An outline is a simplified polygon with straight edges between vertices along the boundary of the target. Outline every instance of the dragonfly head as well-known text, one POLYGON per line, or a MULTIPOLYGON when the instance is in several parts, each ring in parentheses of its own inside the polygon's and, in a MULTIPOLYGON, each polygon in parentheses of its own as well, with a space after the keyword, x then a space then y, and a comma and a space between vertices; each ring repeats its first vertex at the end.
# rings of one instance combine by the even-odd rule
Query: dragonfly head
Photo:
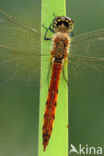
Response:
POLYGON ((70 32, 72 31, 74 24, 74 23, 71 18, 64 16, 57 16, 59 17, 55 17, 53 20, 53 27, 55 31, 59 31, 70 32))

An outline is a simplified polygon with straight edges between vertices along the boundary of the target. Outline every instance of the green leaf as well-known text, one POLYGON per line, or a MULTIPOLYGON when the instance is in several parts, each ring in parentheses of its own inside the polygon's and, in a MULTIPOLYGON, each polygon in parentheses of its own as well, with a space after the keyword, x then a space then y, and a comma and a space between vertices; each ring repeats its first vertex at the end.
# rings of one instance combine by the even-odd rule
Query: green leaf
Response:
MULTIPOLYGON (((56 112, 54 124, 51 136, 50 137, 49 143, 46 149, 46 151, 43 151, 43 147, 42 142, 43 140, 42 135, 42 131, 43 119, 46 103, 46 101, 48 93, 48 82, 40 88, 40 102, 39 121, 39 131, 38 150, 38 156, 67 156, 68 154, 68 88, 67 84, 63 79, 62 72, 60 82, 58 96, 58 100, 56 108, 56 112)), ((42 0, 42 12, 41 25, 43 25, 48 28, 50 24, 51 24, 54 17, 53 14, 55 14, 55 16, 65 16, 66 14, 66 4, 65 0, 42 0)), ((42 85, 45 80, 49 69, 49 61, 45 61, 50 58, 48 56, 46 60, 45 58, 43 57, 41 61, 41 83, 42 85)), ((41 37, 42 35, 41 42, 41 54, 44 55, 46 49, 50 49, 51 51, 51 42, 49 41, 44 41, 45 28, 41 27, 41 37)), ((67 66, 66 64, 65 68, 66 74, 67 72, 67 66)))

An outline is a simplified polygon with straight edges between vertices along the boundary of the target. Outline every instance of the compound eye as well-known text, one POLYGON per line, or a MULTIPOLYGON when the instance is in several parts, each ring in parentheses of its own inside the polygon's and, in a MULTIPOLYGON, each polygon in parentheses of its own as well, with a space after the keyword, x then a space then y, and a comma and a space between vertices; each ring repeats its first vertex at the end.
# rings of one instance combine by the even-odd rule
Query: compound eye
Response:
POLYGON ((68 29, 71 31, 72 31, 74 24, 74 23, 71 18, 67 17, 66 16, 66 20, 64 21, 66 21, 68 25, 68 29))
POLYGON ((68 25, 71 30, 72 27, 72 23, 70 22, 69 21, 68 25))
POLYGON ((60 15, 59 17, 55 17, 53 20, 53 22, 57 22, 61 20, 61 19, 60 15))
POLYGON ((61 17, 60 16, 55 18, 54 17, 53 23, 53 27, 56 28, 58 23, 61 21, 61 17))
POLYGON ((73 20, 69 17, 67 17, 65 18, 69 21, 71 21, 73 20))

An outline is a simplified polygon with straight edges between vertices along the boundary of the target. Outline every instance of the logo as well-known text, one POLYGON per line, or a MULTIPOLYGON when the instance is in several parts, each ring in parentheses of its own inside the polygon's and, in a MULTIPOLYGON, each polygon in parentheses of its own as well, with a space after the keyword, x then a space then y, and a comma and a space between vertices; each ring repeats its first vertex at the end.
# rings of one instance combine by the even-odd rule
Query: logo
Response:
POLYGON ((93 155, 91 154, 100 155, 103 153, 102 149, 103 148, 99 146, 97 147, 92 147, 94 146, 90 147, 89 145, 82 146, 80 143, 78 148, 77 148, 72 144, 70 144, 70 149, 69 153, 72 154, 70 153, 82 154, 86 154, 93 155))

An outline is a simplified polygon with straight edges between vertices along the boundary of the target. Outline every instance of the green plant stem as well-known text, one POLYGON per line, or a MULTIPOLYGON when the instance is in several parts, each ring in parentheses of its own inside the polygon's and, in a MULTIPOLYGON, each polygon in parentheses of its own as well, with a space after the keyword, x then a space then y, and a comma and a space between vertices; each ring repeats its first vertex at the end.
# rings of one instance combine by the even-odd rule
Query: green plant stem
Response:
MULTIPOLYGON (((50 138, 49 143, 45 152, 43 150, 42 139, 43 141, 42 135, 42 131, 43 119, 45 108, 48 91, 48 84, 46 85, 42 85, 42 87, 40 89, 40 102, 39 121, 39 129, 38 156, 68 156, 68 127, 67 129, 68 121, 68 90, 67 83, 63 80, 62 73, 61 76, 59 88, 58 99, 56 111, 56 115, 53 129, 52 134, 50 138)), ((54 17, 53 14, 55 14, 55 16, 64 16, 66 15, 66 11, 65 0, 42 0, 42 14, 41 25, 43 25, 47 27, 50 25, 54 17)), ((44 59, 44 56, 41 61, 41 84, 44 84, 44 80, 46 79, 49 67, 49 62, 47 65, 47 63, 49 59, 50 58, 44 59)), ((41 52, 42 56, 44 54, 46 49, 51 49, 51 42, 49 41, 44 41, 44 36, 45 30, 42 26, 41 37, 42 35, 41 42, 41 52)), ((67 64, 65 68, 66 74, 67 72, 67 64)))

